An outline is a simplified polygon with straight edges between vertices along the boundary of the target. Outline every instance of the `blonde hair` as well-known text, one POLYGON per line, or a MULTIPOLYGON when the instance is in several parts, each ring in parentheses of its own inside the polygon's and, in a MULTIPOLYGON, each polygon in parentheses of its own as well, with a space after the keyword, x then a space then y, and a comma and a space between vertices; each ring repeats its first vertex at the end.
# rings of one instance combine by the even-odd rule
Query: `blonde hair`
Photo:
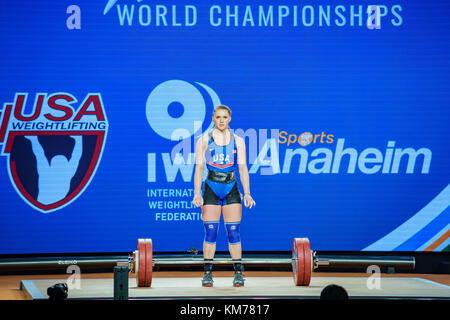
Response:
POLYGON ((232 113, 230 108, 228 106, 224 105, 219 105, 215 107, 213 113, 214 115, 216 111, 219 110, 224 110, 228 111, 228 112, 231 117, 231 113, 232 113))

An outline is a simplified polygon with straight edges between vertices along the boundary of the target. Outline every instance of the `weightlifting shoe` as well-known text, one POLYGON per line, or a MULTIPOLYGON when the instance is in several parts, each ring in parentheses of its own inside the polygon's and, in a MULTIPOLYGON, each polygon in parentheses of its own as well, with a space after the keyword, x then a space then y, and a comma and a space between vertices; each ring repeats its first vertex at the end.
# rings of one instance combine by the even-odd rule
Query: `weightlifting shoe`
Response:
POLYGON ((206 271, 202 280, 202 286, 205 287, 212 287, 214 282, 213 279, 212 272, 208 271, 206 271))
POLYGON ((245 279, 242 273, 243 272, 238 271, 234 273, 233 286, 236 287, 243 287, 245 279))

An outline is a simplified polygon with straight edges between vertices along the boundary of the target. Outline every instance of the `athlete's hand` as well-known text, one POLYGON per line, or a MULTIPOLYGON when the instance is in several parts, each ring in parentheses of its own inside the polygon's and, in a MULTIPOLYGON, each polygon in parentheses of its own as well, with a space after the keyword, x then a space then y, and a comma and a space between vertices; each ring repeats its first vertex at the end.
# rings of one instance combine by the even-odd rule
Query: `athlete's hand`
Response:
POLYGON ((194 195, 194 197, 192 203, 193 204, 197 207, 199 207, 203 205, 203 197, 200 195, 194 195))
POLYGON ((256 203, 253 199, 250 194, 245 194, 244 197, 244 203, 245 207, 253 208, 251 207, 257 204, 256 203))

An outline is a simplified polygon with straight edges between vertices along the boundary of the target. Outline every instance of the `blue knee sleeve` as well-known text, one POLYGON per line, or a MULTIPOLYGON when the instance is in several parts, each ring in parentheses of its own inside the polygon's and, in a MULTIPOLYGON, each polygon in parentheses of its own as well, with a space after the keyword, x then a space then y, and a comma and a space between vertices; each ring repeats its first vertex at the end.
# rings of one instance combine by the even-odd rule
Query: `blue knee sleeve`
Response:
POLYGON ((232 222, 230 223, 225 223, 225 226, 227 231, 228 239, 230 244, 238 244, 241 242, 240 239, 240 233, 239 229, 240 225, 240 222, 232 222))
POLYGON ((205 233, 205 237, 204 242, 211 244, 215 244, 216 242, 217 235, 218 233, 219 221, 206 221, 208 222, 204 222, 205 233))

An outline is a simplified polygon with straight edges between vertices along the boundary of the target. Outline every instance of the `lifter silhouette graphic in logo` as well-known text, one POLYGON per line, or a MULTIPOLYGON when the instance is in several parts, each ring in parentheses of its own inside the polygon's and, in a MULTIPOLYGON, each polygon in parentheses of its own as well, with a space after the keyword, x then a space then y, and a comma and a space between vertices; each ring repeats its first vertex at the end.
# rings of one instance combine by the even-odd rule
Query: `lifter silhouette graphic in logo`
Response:
POLYGON ((44 150, 39 141, 37 136, 25 136, 25 138, 31 141, 33 152, 36 158, 38 178, 38 192, 37 201, 45 205, 51 204, 60 201, 69 193, 71 180, 77 170, 82 153, 82 136, 71 136, 75 141, 75 145, 70 160, 69 160, 63 155, 55 155, 49 162, 45 155, 44 150))

